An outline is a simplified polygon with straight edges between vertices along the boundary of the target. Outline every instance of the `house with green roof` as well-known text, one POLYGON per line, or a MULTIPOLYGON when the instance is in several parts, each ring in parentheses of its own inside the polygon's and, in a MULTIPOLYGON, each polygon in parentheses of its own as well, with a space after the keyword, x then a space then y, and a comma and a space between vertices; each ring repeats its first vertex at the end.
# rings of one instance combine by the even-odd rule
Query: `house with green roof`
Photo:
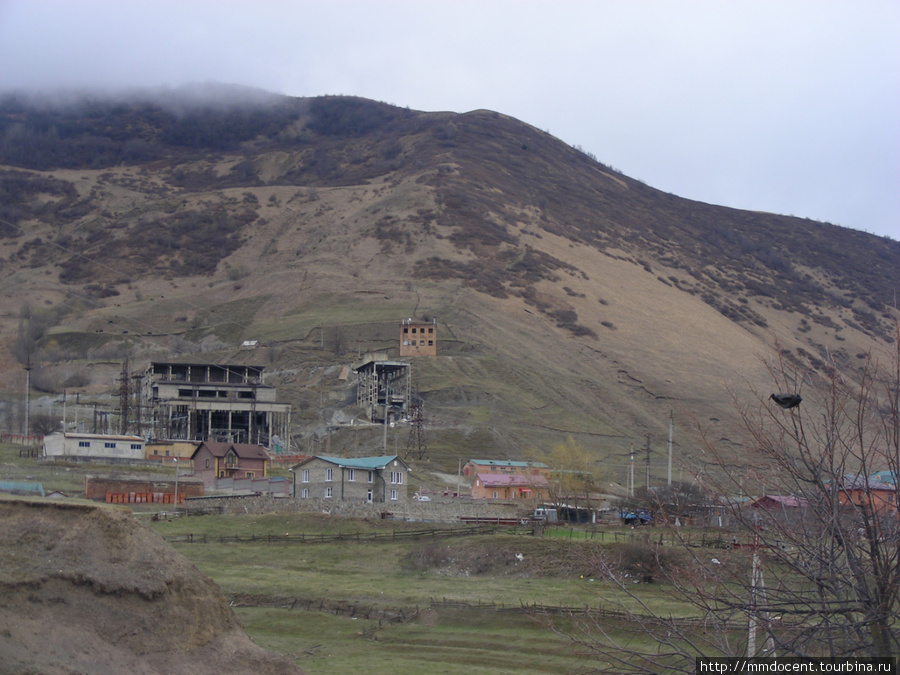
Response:
POLYGON ((299 499, 317 499, 346 501, 355 500, 370 503, 394 503, 407 501, 409 466, 398 455, 383 455, 385 456, 352 458, 324 456, 312 456, 292 467, 294 489, 292 494, 299 499))

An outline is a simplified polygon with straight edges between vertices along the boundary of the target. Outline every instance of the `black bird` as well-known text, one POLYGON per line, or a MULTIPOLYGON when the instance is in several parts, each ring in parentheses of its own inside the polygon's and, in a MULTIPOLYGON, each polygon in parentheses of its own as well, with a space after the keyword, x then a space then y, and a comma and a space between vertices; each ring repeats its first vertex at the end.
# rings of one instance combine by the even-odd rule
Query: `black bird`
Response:
POLYGON ((794 394, 772 394, 770 398, 783 409, 790 409, 798 406, 802 400, 801 396, 794 394))

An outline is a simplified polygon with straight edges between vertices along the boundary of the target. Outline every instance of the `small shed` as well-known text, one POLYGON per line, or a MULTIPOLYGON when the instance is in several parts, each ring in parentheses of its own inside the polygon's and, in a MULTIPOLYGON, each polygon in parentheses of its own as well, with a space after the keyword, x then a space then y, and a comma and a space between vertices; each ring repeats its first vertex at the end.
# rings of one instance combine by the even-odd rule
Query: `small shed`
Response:
POLYGON ((138 436, 126 435, 108 435, 77 433, 55 433, 44 437, 43 448, 43 456, 48 459, 55 458, 65 458, 89 460, 94 459, 117 461, 144 460, 144 439, 138 436))

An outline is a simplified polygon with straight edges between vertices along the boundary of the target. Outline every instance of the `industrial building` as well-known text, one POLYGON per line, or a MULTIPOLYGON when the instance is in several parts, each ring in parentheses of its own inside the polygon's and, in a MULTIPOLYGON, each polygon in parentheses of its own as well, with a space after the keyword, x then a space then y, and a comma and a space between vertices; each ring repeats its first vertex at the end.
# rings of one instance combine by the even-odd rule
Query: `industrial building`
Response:
POLYGON ((406 418, 409 414, 411 398, 410 365, 405 362, 385 360, 371 360, 355 369, 358 375, 357 392, 357 405, 365 410, 367 419, 373 422, 389 423, 406 418))
POLYGON ((150 411, 152 436, 156 438, 227 442, 270 446, 275 438, 290 439, 291 404, 277 402, 275 388, 264 383, 262 366, 153 362, 142 376, 144 409, 150 411))

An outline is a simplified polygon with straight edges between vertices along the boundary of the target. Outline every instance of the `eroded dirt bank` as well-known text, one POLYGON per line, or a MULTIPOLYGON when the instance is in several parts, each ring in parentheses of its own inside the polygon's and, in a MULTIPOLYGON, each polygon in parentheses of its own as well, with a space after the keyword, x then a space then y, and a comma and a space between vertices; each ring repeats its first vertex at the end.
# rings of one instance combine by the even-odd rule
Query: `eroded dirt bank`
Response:
POLYGON ((301 672, 286 658, 259 648, 248 638, 219 588, 152 530, 135 521, 129 512, 100 506, 59 504, 24 500, 0 500, 0 673, 133 674, 179 673, 214 674, 296 675, 301 672))

